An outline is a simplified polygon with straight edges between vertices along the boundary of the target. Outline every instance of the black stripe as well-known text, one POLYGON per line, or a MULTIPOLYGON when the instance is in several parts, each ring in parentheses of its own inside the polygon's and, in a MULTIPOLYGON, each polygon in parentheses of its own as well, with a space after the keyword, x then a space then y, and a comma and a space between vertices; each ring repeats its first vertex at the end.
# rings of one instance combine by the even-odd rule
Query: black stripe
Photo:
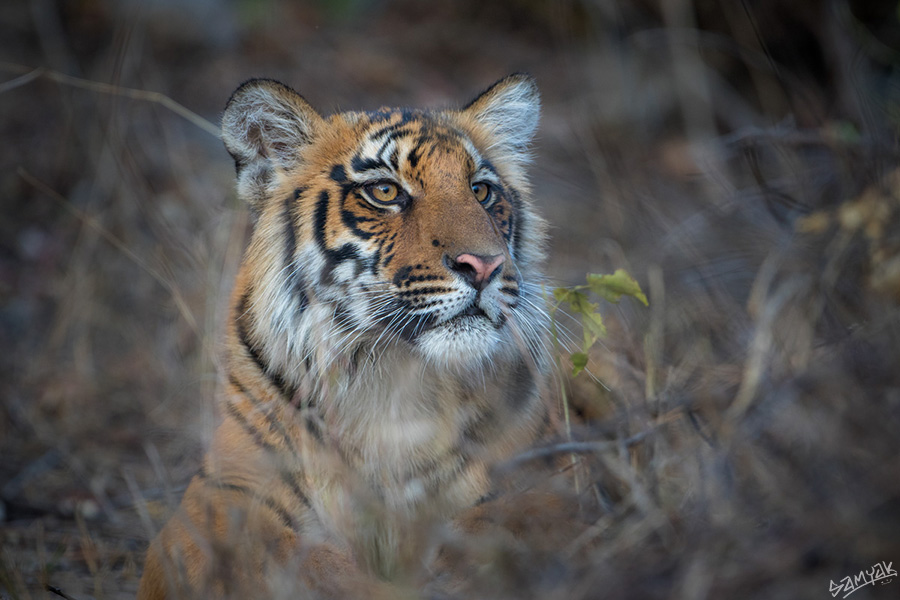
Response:
POLYGON ((359 155, 355 155, 351 160, 350 167, 358 173, 362 173, 366 171, 384 168, 388 168, 388 165, 379 159, 375 158, 364 158, 359 155))
MULTIPOLYGON (((430 146, 427 153, 426 158, 431 159, 435 153, 441 146, 436 140, 427 140, 431 141, 430 146)), ((420 144, 425 144, 426 142, 424 139, 420 144)))
POLYGON ((247 487, 231 483, 224 482, 218 479, 212 478, 205 478, 203 481, 205 485, 221 490, 233 491, 248 496, 252 495, 251 490, 247 487))
POLYGON ((358 224, 377 221, 375 219, 363 216, 359 216, 346 209, 341 209, 341 215, 343 223, 351 230, 353 234, 362 239, 367 240, 373 237, 374 233, 365 231, 359 228, 358 224))
POLYGON ((508 243, 516 231, 515 223, 516 217, 516 212, 511 211, 506 221, 502 221, 500 225, 500 229, 506 228, 507 232, 504 236, 504 238, 508 243))
POLYGON ((263 504, 278 516, 281 523, 284 527, 295 531, 298 529, 294 516, 276 500, 269 496, 261 496, 253 493, 251 489, 245 486, 227 482, 217 478, 212 478, 207 475, 203 479, 204 484, 217 489, 235 492, 245 496, 260 500, 263 504))
POLYGON ((444 279, 441 275, 427 274, 423 274, 425 275, 411 276, 407 279, 411 283, 429 281, 433 281, 442 280, 444 279))
MULTIPOLYGON (((245 486, 224 482, 208 473, 204 464, 202 465, 196 477, 205 484, 242 493, 247 495, 251 495, 251 490, 245 486)), ((301 473, 292 472, 285 470, 280 470, 279 476, 283 483, 290 489, 291 493, 301 501, 306 507, 311 508, 311 503, 306 493, 300 487, 297 481, 297 477, 301 473)))
POLYGON ((511 205, 513 209, 510 218, 510 228, 512 233, 514 258, 521 257, 522 231, 526 226, 525 222, 526 218, 524 214, 523 204, 517 191, 511 188, 507 188, 506 190, 511 205))
POLYGON ((312 435, 316 442, 321 443, 323 442, 323 434, 319 425, 316 421, 314 416, 310 414, 306 414, 304 417, 304 422, 307 432, 312 435))
POLYGON ((404 266, 397 270, 392 280, 393 286, 399 287, 409 284, 408 279, 414 267, 408 266, 404 266))
POLYGON ((346 172, 344 166, 340 164, 337 164, 332 167, 330 174, 330 178, 334 181, 339 183, 343 183, 347 181, 346 172))
POLYGON ((407 155, 407 162, 411 168, 415 169, 417 166, 420 158, 419 153, 420 149, 419 146, 415 146, 407 155))
POLYGON ((289 267, 293 264, 296 251, 296 233, 294 229, 294 223, 293 212, 296 201, 303 192, 298 188, 293 195, 286 198, 283 211, 283 218, 285 225, 285 235, 286 239, 285 250, 285 265, 289 267))
POLYGON ((373 142, 373 143, 383 138, 385 142, 396 141, 415 133, 414 128, 406 126, 407 124, 400 123, 386 127, 369 136, 369 140, 373 142))
POLYGON ((327 223, 327 214, 330 197, 327 190, 322 190, 316 203, 314 218, 314 234, 319 247, 323 250, 327 250, 325 238, 325 230, 327 223))
POLYGON ((395 171, 399 171, 399 153, 396 147, 389 157, 389 161, 392 167, 395 171))
POLYGON ((287 528, 295 531, 299 529, 295 520, 292 514, 272 497, 266 496, 261 498, 265 505, 279 516, 283 525, 287 528))
MULTIPOLYGON (((284 429, 282 425, 277 419, 273 419, 268 411, 262 413, 271 427, 278 433, 288 450, 295 453, 296 451, 293 441, 284 429)), ((229 382, 256 407, 260 407, 260 401, 248 390, 232 375, 229 375, 229 382)), ((278 449, 274 446, 270 446, 273 451, 278 449)), ((247 426, 252 426, 248 421, 247 426)))
MULTIPOLYGON (((401 117, 398 122, 386 126, 367 136, 372 140, 376 139, 385 134, 391 132, 397 132, 405 126, 411 121, 418 117, 423 116, 421 111, 417 111, 403 108, 400 112, 401 117)), ((388 120, 398 113, 397 111, 385 112, 369 113, 370 119, 374 122, 388 120)))
POLYGON ((325 249, 325 264, 322 269, 320 277, 321 282, 325 284, 333 282, 333 271, 340 263, 353 260, 357 262, 354 271, 354 276, 358 276, 365 267, 362 262, 360 253, 352 243, 347 243, 334 250, 325 249))
POLYGON ((381 260, 381 250, 379 247, 372 256, 368 260, 368 268, 370 272, 373 276, 376 276, 378 267, 381 260))
POLYGON ((293 396, 293 390, 285 381, 281 374, 272 370, 270 366, 263 358, 250 338, 247 329, 244 324, 244 319, 246 315, 247 307, 248 292, 243 295, 239 302, 235 324, 239 340, 244 347, 250 357, 259 369, 272 385, 278 389, 281 394, 285 399, 290 400, 293 396))
POLYGON ((491 162, 486 159, 482 159, 481 163, 479 165, 479 170, 486 170, 498 177, 499 176, 495 168, 491 162))
POLYGON ((384 163, 386 162, 383 154, 386 150, 388 146, 393 140, 393 136, 389 136, 381 145, 376 153, 380 161, 384 163))
POLYGON ((302 314, 308 306, 309 298, 305 288, 305 283, 300 270, 296 265, 296 246, 295 213, 296 200, 305 192, 305 188, 297 188, 294 193, 293 197, 288 197, 285 202, 283 218, 285 225, 286 237, 285 260, 285 269, 288 275, 291 291, 297 299, 299 313, 302 314))
POLYGON ((244 416, 236 405, 230 401, 226 401, 225 405, 229 415, 243 428, 246 433, 252 437, 255 443, 270 452, 276 453, 278 448, 263 438, 263 434, 252 425, 244 416))
POLYGON ((429 286, 425 287, 416 288, 400 292, 398 295, 402 297, 431 294, 444 293, 451 291, 451 288, 446 287, 429 286))
POLYGON ((300 487, 296 478, 298 474, 285 471, 281 471, 279 474, 282 480, 290 489, 290 490, 306 507, 311 508, 311 503, 307 495, 300 487))

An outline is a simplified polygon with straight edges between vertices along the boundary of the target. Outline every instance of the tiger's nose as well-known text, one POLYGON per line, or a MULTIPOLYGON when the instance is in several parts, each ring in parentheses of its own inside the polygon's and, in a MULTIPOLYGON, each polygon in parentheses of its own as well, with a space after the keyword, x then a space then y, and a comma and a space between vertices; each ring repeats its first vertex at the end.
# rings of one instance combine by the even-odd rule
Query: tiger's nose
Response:
POLYGON ((488 256, 464 253, 453 259, 448 258, 447 262, 450 269, 459 275, 477 290, 481 291, 501 270, 501 266, 504 261, 504 255, 500 254, 488 256))

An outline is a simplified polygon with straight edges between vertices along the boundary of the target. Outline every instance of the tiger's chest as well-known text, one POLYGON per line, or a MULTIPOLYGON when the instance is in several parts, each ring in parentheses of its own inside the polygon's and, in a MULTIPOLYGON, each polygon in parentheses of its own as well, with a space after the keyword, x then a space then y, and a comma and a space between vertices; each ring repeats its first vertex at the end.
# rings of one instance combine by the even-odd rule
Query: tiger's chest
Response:
POLYGON ((388 378, 382 373, 358 372, 343 387, 341 395, 334 394, 320 411, 327 435, 321 444, 308 450, 304 462, 310 467, 311 499, 318 517, 325 527, 354 550, 354 554, 374 571, 387 577, 404 563, 416 560, 423 547, 417 540, 423 541, 432 527, 476 502, 485 493, 488 483, 486 469, 477 449, 466 437, 466 432, 482 415, 484 403, 467 396, 463 387, 450 380, 431 378, 426 366, 400 361, 388 378))
POLYGON ((437 498, 446 498, 442 512, 459 502, 468 503, 478 497, 475 489, 468 493, 447 495, 459 478, 465 479, 465 472, 479 452, 465 435, 473 423, 482 420, 489 404, 485 398, 476 398, 458 381, 433 375, 427 365, 413 359, 390 357, 398 363, 386 373, 384 369, 362 369, 351 376, 342 395, 323 410, 322 415, 351 477, 357 480, 356 484, 371 488, 371 494, 391 510, 414 513, 422 503, 434 504, 437 498))

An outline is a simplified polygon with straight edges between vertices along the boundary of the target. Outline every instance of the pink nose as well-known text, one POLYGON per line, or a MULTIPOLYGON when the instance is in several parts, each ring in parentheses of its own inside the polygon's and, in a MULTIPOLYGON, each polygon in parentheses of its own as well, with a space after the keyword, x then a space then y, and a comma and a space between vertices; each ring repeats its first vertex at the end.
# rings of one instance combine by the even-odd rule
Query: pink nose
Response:
POLYGON ((476 288, 480 290, 490 281, 500 265, 504 262, 504 256, 500 254, 490 256, 478 255, 465 253, 457 256, 454 262, 453 269, 459 273, 476 288))

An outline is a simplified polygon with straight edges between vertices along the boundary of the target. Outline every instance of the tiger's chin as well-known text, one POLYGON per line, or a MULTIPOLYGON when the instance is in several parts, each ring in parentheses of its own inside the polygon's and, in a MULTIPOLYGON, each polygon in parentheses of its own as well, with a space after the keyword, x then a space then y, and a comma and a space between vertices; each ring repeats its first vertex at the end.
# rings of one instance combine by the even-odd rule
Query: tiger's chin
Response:
POLYGON ((419 335, 415 341, 416 348, 427 360, 439 366, 465 369, 481 367, 497 350, 501 341, 500 332, 488 318, 477 316, 460 316, 435 326, 419 335))

